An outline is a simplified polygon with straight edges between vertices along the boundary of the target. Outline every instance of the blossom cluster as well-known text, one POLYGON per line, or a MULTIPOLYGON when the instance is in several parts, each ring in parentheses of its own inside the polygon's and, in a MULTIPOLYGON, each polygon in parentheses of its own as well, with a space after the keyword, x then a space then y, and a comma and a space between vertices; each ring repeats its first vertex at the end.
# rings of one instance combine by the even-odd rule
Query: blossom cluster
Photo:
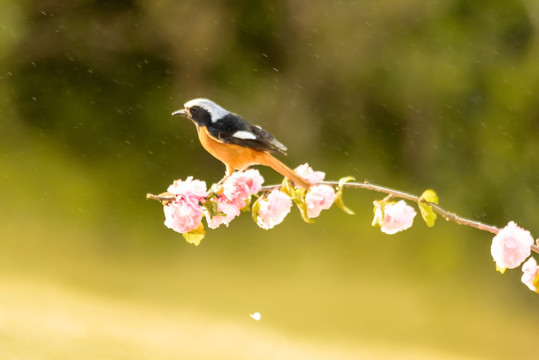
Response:
POLYGON ((206 183, 189 177, 185 180, 177 180, 166 190, 174 199, 164 203, 165 225, 175 231, 183 234, 189 242, 198 245, 204 234, 203 217, 209 229, 214 229, 222 225, 226 226, 244 210, 248 210, 253 196, 258 198, 253 206, 253 217, 261 228, 268 230, 281 223, 291 210, 293 202, 306 209, 306 216, 310 219, 318 217, 322 211, 331 208, 337 194, 332 186, 321 184, 325 176, 325 172, 315 171, 306 163, 295 169, 296 173, 304 178, 313 185, 307 190, 294 188, 286 179, 282 187, 257 194, 261 191, 264 180, 258 170, 252 169, 240 172, 236 172, 208 191, 206 183))

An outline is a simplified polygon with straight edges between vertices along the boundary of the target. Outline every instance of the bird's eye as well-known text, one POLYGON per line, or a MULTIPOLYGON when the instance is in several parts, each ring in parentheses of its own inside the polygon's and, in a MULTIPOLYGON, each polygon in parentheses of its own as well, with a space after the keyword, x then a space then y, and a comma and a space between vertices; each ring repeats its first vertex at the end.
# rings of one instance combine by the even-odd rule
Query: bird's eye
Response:
POLYGON ((190 113, 192 114, 196 114, 194 113, 198 112, 198 107, 193 107, 190 109, 190 113))

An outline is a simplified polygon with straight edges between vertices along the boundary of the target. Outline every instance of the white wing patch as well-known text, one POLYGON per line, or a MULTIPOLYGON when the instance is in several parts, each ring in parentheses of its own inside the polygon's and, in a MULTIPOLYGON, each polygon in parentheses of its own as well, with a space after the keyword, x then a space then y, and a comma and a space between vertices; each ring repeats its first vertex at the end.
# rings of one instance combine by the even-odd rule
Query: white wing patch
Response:
POLYGON ((212 122, 215 122, 225 116, 229 114, 229 112, 217 104, 212 101, 208 99, 201 98, 197 98, 189 101, 184 104, 184 107, 187 108, 194 106, 199 106, 206 110, 210 113, 212 122))
POLYGON ((232 134, 232 136, 239 139, 250 140, 256 140, 257 138, 258 137, 254 134, 248 131, 243 130, 239 130, 232 134))

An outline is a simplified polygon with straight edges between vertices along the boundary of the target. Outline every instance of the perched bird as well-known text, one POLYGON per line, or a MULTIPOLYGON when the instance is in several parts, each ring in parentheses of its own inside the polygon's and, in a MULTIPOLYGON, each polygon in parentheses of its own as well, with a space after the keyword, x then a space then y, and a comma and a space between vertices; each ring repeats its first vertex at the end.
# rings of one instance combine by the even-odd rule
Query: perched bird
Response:
POLYGON ((258 164, 268 166, 290 180, 297 186, 308 189, 311 184, 273 156, 272 153, 279 153, 285 155, 287 148, 272 135, 259 126, 252 125, 239 116, 226 110, 208 99, 199 98, 191 100, 184 104, 184 108, 173 112, 172 115, 180 115, 186 117, 195 123, 201 144, 209 153, 226 165, 226 173, 225 178, 231 175, 236 170, 246 170, 249 166, 258 164))

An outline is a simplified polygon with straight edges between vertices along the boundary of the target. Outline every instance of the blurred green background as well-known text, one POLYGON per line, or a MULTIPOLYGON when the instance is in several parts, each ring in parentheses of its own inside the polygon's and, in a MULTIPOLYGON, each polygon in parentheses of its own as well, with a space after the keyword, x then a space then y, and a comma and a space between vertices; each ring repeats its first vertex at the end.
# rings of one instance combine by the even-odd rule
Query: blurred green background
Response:
MULTIPOLYGON (((290 149, 286 162, 293 167, 306 161, 333 180, 347 175, 418 194, 426 188, 436 188, 443 206, 464 216, 502 227, 511 219, 537 235, 539 206, 539 2, 532 0, 271 1, 75 0, 0 0, 0 318, 0 358, 11 359, 527 359, 536 351, 539 298, 520 283, 520 270, 497 273, 489 253, 491 234, 441 221, 431 230, 418 219, 411 230, 390 237, 371 227, 373 201, 381 195, 349 190, 344 201, 358 213, 352 217, 334 209, 323 213, 314 225, 304 224, 296 211, 273 231, 260 230, 246 214, 226 228, 210 231, 199 248, 187 244, 180 235, 164 227, 161 205, 144 199, 147 192, 161 193, 175 179, 191 176, 213 182, 223 176, 224 166, 201 149, 191 122, 169 116, 190 98, 207 97, 271 131, 290 149), (255 322, 248 313, 261 312, 262 320, 255 322)), ((278 175, 260 168, 268 183, 279 181, 278 175)))

